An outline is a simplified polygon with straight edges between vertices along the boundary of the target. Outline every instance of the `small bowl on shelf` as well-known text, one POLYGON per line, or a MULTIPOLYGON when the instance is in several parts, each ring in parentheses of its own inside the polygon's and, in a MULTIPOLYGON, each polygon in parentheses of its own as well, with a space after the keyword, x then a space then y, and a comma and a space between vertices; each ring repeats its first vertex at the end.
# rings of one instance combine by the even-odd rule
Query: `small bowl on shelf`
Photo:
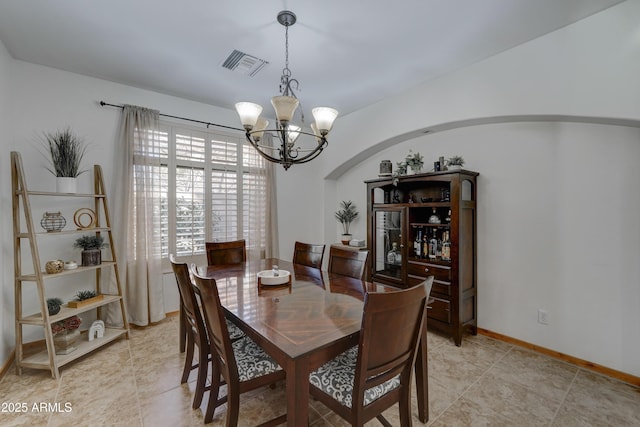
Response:
POLYGON ((64 269, 67 270, 71 270, 76 269, 78 268, 78 264, 74 261, 66 261, 64 264, 64 269))

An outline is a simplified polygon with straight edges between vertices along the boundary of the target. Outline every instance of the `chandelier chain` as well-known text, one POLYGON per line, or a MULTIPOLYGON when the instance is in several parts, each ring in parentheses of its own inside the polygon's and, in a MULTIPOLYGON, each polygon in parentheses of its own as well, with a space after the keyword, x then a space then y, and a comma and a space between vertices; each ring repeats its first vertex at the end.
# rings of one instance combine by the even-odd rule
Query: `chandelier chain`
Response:
POLYGON ((288 31, 289 25, 286 25, 285 28, 285 69, 290 71, 289 68, 289 46, 288 31))

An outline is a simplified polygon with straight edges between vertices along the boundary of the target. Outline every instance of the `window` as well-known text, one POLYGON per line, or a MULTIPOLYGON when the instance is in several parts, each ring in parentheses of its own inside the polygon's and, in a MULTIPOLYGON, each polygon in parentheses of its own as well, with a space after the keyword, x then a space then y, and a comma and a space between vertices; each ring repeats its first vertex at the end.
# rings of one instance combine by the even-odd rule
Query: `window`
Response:
POLYGON ((163 123, 155 140, 159 147, 152 154, 159 159, 159 166, 153 166, 153 177, 160 180, 160 206, 161 258, 166 259, 171 252, 180 257, 189 257, 205 254, 205 241, 224 241, 244 238, 247 242, 247 249, 264 253, 266 242, 266 231, 267 187, 266 161, 240 136, 163 123))

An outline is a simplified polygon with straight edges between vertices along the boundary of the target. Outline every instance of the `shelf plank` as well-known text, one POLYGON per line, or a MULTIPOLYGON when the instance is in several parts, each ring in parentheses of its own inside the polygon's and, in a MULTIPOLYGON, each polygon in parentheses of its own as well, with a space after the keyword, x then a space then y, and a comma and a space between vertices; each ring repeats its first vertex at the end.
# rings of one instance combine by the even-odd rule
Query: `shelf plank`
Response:
MULTIPOLYGON (((63 230, 55 232, 37 232, 33 234, 36 236, 55 236, 76 234, 80 233, 93 232, 107 232, 111 231, 111 228, 105 227, 96 227, 92 228, 85 229, 67 230, 63 230)), ((17 235, 20 238, 28 238, 30 237, 28 233, 21 233, 17 235)))
MULTIPOLYGON (((66 305, 62 306, 60 312, 55 315, 48 316, 51 323, 88 311, 89 311, 108 304, 119 301, 122 297, 118 295, 113 295, 103 294, 103 299, 79 308, 71 308, 66 305)), ((19 321, 23 324, 36 325, 42 326, 45 324, 41 313, 36 313, 25 317, 19 321)))
MULTIPOLYGON (((116 263, 112 261, 102 261, 101 265, 93 266, 80 266, 76 269, 70 270, 64 270, 58 273, 49 274, 45 272, 42 272, 43 279, 48 279, 55 278, 68 275, 76 274, 85 271, 96 270, 96 269, 112 267, 116 265, 116 263)), ((19 276, 19 280, 28 282, 30 281, 34 282, 38 280, 37 279, 35 274, 19 276)))
POLYGON ((436 201, 431 202, 425 202, 403 203, 374 203, 372 207, 375 209, 387 208, 400 207, 423 208, 432 207, 450 207, 452 202, 436 201))
MULTIPOLYGON (((56 192, 38 191, 26 191, 27 195, 34 196, 57 196, 70 197, 93 198, 105 198, 106 195, 90 193, 60 193, 56 192)), ((22 192, 18 191, 15 193, 19 194, 22 192)))
MULTIPOLYGON (((77 349, 70 354, 62 355, 55 355, 56 360, 58 367, 60 367, 91 352, 120 337, 127 334, 127 330, 123 328, 112 328, 106 327, 103 338, 97 338, 92 341, 88 341, 88 337, 86 331, 82 332, 80 337, 76 343, 77 349)), ((24 367, 50 370, 48 351, 45 349, 37 353, 24 358, 20 364, 24 367)))

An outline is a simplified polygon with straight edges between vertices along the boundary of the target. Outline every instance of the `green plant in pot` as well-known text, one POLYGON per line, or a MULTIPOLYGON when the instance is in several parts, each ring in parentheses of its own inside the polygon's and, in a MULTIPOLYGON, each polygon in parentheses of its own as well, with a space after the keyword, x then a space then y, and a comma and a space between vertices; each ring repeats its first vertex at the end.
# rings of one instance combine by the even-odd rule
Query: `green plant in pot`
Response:
POLYGON ((78 301, 83 301, 89 299, 94 298, 98 295, 96 291, 94 290, 81 290, 76 293, 75 298, 78 301))
POLYGON ((86 266, 101 265, 101 249, 105 246, 103 237, 99 235, 84 235, 75 240, 74 247, 83 249, 81 256, 82 256, 82 266, 86 266))
POLYGON ((58 314, 60 310, 62 305, 63 305, 63 301, 59 298, 48 298, 47 301, 48 314, 53 315, 58 314))
POLYGON ((447 161, 447 166, 448 170, 457 170, 461 169, 465 162, 462 156, 451 156, 447 161))
POLYGON ((73 133, 69 127, 55 132, 44 133, 44 145, 50 157, 49 159, 51 167, 47 168, 56 178, 56 191, 63 193, 74 193, 76 190, 76 178, 87 170, 81 169, 81 164, 86 152, 86 146, 83 140, 73 133))
POLYGON ((424 158, 419 152, 413 153, 412 150, 409 150, 409 153, 406 158, 405 162, 409 169, 414 173, 420 173, 422 169, 424 162, 424 158))
POLYGON ((340 209, 335 212, 335 216, 338 221, 343 225, 343 233, 341 238, 341 242, 346 245, 350 243, 351 237, 350 230, 350 225, 356 218, 357 220, 359 214, 355 205, 352 201, 342 201, 340 204, 340 209))

